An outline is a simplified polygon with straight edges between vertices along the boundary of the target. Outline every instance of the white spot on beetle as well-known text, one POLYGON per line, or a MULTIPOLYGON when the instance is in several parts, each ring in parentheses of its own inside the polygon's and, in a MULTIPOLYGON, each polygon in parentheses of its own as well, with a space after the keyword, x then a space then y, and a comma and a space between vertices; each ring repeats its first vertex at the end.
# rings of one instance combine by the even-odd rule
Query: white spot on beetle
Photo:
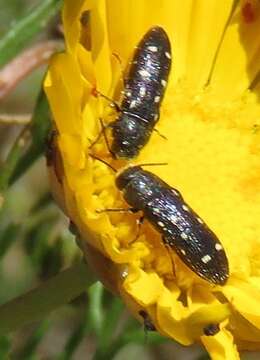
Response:
POLYGON ((186 255, 186 251, 183 249, 180 250, 183 255, 186 255))
POLYGON ((199 223, 203 224, 203 220, 202 219, 198 217, 197 219, 199 223))
POLYGON ((164 227, 164 224, 160 221, 159 220, 158 224, 160 227, 164 227))
POLYGON ((210 255, 206 255, 201 258, 202 262, 206 264, 210 261, 211 261, 211 256, 210 255))
POLYGON ((121 273, 121 276, 124 280, 129 274, 128 269, 124 269, 121 273))
POLYGON ((222 245, 218 243, 216 243, 215 248, 218 252, 219 251, 223 249, 222 245))
POLYGON ((189 208, 185 205, 182 205, 183 210, 189 212, 189 208))
POLYGON ((169 59, 171 59, 171 54, 169 52, 165 52, 165 56, 169 59))
POLYGON ((158 113, 156 114, 154 114, 154 120, 158 120, 159 117, 158 113))
POLYGON ((158 47, 156 46, 148 46, 148 50, 153 52, 157 52, 158 51, 158 47))
POLYGON ((136 105, 136 100, 132 100, 129 106, 130 108, 130 109, 135 107, 136 105))
POLYGON ((141 96, 145 96, 146 92, 146 89, 143 85, 140 89, 140 94, 141 96))
POLYGON ((170 219, 173 223, 176 223, 178 221, 178 217, 176 215, 172 215, 171 214, 170 219))
POLYGON ((153 62, 149 59, 150 55, 148 53, 147 58, 146 65, 149 69, 151 67, 152 63, 153 62))
POLYGON ((182 232, 181 235, 182 238, 186 240, 188 237, 188 235, 186 233, 182 232))
POLYGON ((155 208, 152 210, 156 213, 160 213, 160 209, 159 208, 155 208))
POLYGON ((156 103, 158 103, 160 100, 160 96, 155 96, 154 101, 156 103))
POLYGON ((146 70, 144 69, 140 70, 139 69, 139 74, 143 77, 150 77, 151 74, 146 70))
POLYGON ((179 196, 179 192, 174 189, 171 189, 172 193, 177 196, 179 196))
POLYGON ((161 81, 161 85, 164 87, 166 87, 167 83, 166 80, 162 79, 161 81))
POLYGON ((127 91, 126 94, 127 97, 131 97, 132 94, 131 91, 127 91))

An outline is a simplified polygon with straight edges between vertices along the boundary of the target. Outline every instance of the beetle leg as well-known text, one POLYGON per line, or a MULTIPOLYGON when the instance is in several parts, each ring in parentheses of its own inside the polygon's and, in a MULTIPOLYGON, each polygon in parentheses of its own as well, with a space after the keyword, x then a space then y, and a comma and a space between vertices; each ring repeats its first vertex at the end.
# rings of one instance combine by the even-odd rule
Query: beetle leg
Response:
POLYGON ((108 208, 104 209, 100 209, 95 211, 99 213, 106 212, 128 212, 135 213, 139 211, 138 209, 134 208, 108 208))

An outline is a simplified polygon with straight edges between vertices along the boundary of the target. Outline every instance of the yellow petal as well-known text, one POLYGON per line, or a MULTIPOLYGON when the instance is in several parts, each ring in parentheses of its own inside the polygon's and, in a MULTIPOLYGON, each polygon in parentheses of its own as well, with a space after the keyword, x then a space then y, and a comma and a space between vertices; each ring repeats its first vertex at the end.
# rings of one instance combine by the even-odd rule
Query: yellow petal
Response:
POLYGON ((130 274, 127 278, 124 283, 124 287, 127 292, 135 298, 139 298, 138 299, 141 305, 146 306, 150 305, 156 302, 159 296, 160 297, 163 290, 163 285, 162 281, 157 274, 153 273, 147 273, 137 268, 132 268, 130 274))
POLYGON ((187 61, 187 65, 185 75, 190 85, 196 88, 200 88, 207 83, 215 56, 228 19, 232 10, 233 0, 230 0, 222 2, 218 0, 205 1, 204 0, 193 1, 192 13, 189 31, 189 35, 187 41, 188 46, 187 61))
POLYGON ((92 53, 92 57, 96 74, 97 88, 100 92, 107 95, 108 94, 112 79, 111 68, 111 63, 110 59, 111 53, 109 45, 108 36, 107 24, 106 17, 106 0, 98 0, 99 6, 93 7, 90 20, 91 22, 91 28, 96 30, 91 32, 92 53))
POLYGON ((260 27, 260 3, 256 0, 244 0, 238 4, 233 16, 230 20, 217 56, 216 62, 210 82, 215 91, 217 96, 221 99, 232 99, 242 94, 252 83, 260 68, 260 43, 259 39, 260 27))
POLYGON ((67 54, 58 54, 52 58, 50 65, 50 69, 45 80, 45 89, 56 121, 56 125, 60 133, 77 134, 82 134, 82 128, 83 126, 81 116, 81 100, 84 92, 90 91, 90 89, 83 87, 83 83, 79 68, 73 57, 67 54))
POLYGON ((64 4, 62 16, 64 28, 64 33, 66 40, 66 44, 69 50, 72 54, 79 41, 80 37, 80 31, 81 27, 80 20, 81 16, 84 11, 88 11, 96 6, 97 1, 93 0, 87 0, 89 1, 81 0, 75 1, 65 1, 64 4))
POLYGON ((153 26, 158 25, 164 27, 168 34, 172 44, 173 60, 172 81, 175 82, 185 74, 186 64, 186 59, 188 48, 188 41, 189 27, 192 10, 192 0, 183 0, 182 2, 169 0, 163 0, 158 7, 158 0, 141 0, 143 1, 128 0, 117 2, 113 0, 108 0, 108 15, 109 33, 111 41, 111 50, 119 55, 125 65, 133 53, 133 49, 140 40, 146 31, 153 26), (149 8, 149 16, 146 15, 149 8), (128 31, 131 29, 134 27, 134 31, 128 31))
POLYGON ((217 335, 213 336, 205 336, 201 337, 202 342, 209 353, 210 355, 212 360, 239 360, 240 358, 232 336, 230 332, 226 330, 222 329, 217 335))
POLYGON ((260 299, 260 280, 258 277, 258 288, 252 284, 237 280, 233 284, 231 282, 223 288, 223 292, 230 302, 234 308, 238 311, 247 319, 259 329, 260 329, 260 309, 259 305, 260 299))

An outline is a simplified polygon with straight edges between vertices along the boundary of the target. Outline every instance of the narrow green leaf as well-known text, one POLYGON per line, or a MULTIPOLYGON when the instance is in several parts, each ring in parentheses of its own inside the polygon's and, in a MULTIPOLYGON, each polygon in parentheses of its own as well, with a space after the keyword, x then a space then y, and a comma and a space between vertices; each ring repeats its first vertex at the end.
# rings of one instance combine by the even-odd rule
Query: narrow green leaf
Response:
POLYGON ((34 225, 25 235, 25 248, 30 257, 31 260, 36 269, 39 270, 43 258, 48 251, 49 246, 48 243, 50 236, 50 234, 57 221, 57 216, 48 216, 47 218, 43 219, 36 223, 34 225))
POLYGON ((9 351, 10 353, 12 343, 11 342, 10 338, 7 336, 1 336, 0 339, 0 359, 8 359, 9 351))
POLYGON ((53 199, 51 194, 50 192, 46 192, 38 199, 32 207, 30 211, 31 214, 33 214, 39 211, 40 211, 46 207, 53 203, 53 199))
POLYGON ((44 319, 52 311, 60 306, 68 303, 84 291, 95 281, 91 277, 86 264, 82 262, 75 265, 68 269, 61 272, 54 277, 43 283, 37 288, 20 297, 0 306, 0 335, 4 335, 34 321, 38 321, 44 319))
POLYGON ((76 328, 68 340, 61 355, 58 358, 58 360, 70 360, 80 344, 83 340, 90 329, 89 328, 88 316, 89 312, 87 308, 86 309, 84 315, 84 317, 80 325, 76 328))
POLYGON ((39 157, 44 152, 46 144, 46 140, 51 127, 49 108, 46 96, 43 90, 41 91, 36 104, 34 113, 31 124, 31 136, 32 134, 31 144, 25 152, 24 140, 23 137, 28 127, 24 128, 17 138, 9 153, 5 162, 0 171, 0 193, 3 193, 7 189, 9 185, 16 181, 39 157))
POLYGON ((19 20, 16 24, 12 25, 9 31, 0 41, 0 67, 7 63, 9 61, 15 56, 29 43, 32 38, 44 28, 49 20, 58 12, 61 6, 62 2, 61 0, 44 0, 39 3, 39 5, 29 12, 26 16, 19 20))
POLYGON ((100 346, 104 349, 108 348, 110 343, 113 341, 114 334, 115 328, 116 328, 118 324, 124 308, 124 306, 121 300, 121 299, 114 297, 111 304, 105 312, 106 313, 106 317, 105 317, 100 338, 100 346))
POLYGON ((49 131, 51 127, 50 114, 49 104, 45 93, 43 89, 41 89, 41 91, 37 100, 37 102, 34 114, 32 120, 31 132, 32 136, 32 143, 34 147, 40 151, 44 150, 45 149, 46 141, 49 131))
POLYGON ((23 136, 25 132, 26 128, 24 128, 21 132, 17 138, 10 151, 5 162, 0 170, 0 192, 2 193, 7 189, 9 182, 10 179, 18 163, 19 159, 22 155, 24 149, 24 145, 23 136))
POLYGON ((48 320, 44 320, 37 328, 29 339, 27 343, 25 345, 22 351, 18 355, 20 359, 22 359, 31 360, 35 358, 37 348, 47 331, 50 325, 50 321, 48 320))
POLYGON ((47 246, 47 248, 45 248, 45 252, 39 262, 40 279, 46 279, 57 274, 61 269, 63 265, 65 257, 64 251, 63 240, 61 237, 57 237, 59 238, 55 239, 55 243, 51 245, 47 246))
POLYGON ((51 125, 49 107, 47 99, 45 94, 42 89, 37 101, 34 113, 31 124, 31 132, 32 140, 31 144, 25 153, 21 156, 17 162, 13 172, 10 180, 10 184, 16 181, 45 151, 48 134, 51 129, 51 125))
POLYGON ((103 324, 104 318, 103 308, 102 301, 103 297, 104 289, 103 285, 99 282, 97 282, 89 288, 88 292, 89 298, 89 321, 98 338, 100 336, 103 324))
POLYGON ((16 224, 12 223, 8 225, 7 224, 6 228, 1 231, 0 236, 0 260, 5 255, 11 246, 15 241, 17 238, 18 234, 21 230, 21 224, 16 224))

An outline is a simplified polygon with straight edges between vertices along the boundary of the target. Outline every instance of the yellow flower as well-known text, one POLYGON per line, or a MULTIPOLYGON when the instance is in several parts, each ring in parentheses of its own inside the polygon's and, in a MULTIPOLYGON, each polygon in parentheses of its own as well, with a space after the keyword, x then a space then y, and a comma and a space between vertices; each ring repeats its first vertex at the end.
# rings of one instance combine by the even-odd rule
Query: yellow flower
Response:
POLYGON ((233 1, 175 0, 154 1, 67 0, 63 12, 64 28, 67 50, 53 58, 45 82, 45 86, 58 132, 55 156, 50 168, 54 192, 63 209, 77 227, 81 236, 81 246, 85 254, 96 267, 107 286, 120 295, 136 317, 142 320, 138 313, 141 309, 145 310, 159 332, 185 345, 198 341, 202 342, 213 359, 239 359, 238 349, 260 349, 260 343, 260 103, 260 84, 257 77, 260 67, 260 2, 256 0, 233 1), (117 116, 106 100, 95 94, 95 90, 116 100, 122 87, 121 68, 112 53, 117 53, 125 68, 138 42, 149 28, 155 25, 163 26, 171 41, 173 54, 173 64, 158 126, 159 133, 167 135, 167 141, 155 133, 133 163, 168 162, 167 166, 154 167, 150 170, 182 193, 186 201, 206 222, 217 235, 224 247, 229 260, 230 278, 224 286, 213 285, 201 279, 186 267, 175 254, 164 246, 158 233, 153 230, 147 220, 142 227, 140 235, 135 241, 137 214, 98 212, 98 209, 128 207, 115 185, 115 174, 105 165, 89 156, 90 152, 120 168, 127 165, 126 161, 112 160, 103 137, 90 151, 90 146, 100 132, 100 116, 106 124, 117 116), (203 327, 219 323, 221 330, 214 336, 203 336, 203 327))

